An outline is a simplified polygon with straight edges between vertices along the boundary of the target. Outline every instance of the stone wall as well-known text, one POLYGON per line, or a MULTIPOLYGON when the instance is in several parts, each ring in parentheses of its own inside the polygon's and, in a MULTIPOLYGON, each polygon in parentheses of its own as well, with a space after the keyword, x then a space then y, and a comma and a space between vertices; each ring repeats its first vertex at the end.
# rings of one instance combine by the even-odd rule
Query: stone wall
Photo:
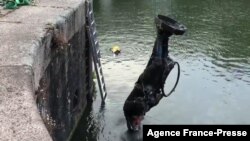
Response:
POLYGON ((92 93, 92 62, 86 38, 85 21, 85 0, 39 0, 35 6, 25 6, 10 12, 1 12, 6 14, 0 17, 0 126, 0 140, 20 140, 45 141, 50 140, 63 141, 68 140, 72 132, 76 126, 86 106, 88 99, 91 99, 92 93))

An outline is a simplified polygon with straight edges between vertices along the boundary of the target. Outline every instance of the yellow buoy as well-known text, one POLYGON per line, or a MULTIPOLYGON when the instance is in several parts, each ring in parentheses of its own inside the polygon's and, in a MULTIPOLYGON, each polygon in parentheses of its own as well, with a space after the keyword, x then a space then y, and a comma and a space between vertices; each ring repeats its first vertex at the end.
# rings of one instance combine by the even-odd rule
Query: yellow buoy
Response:
POLYGON ((111 49, 112 53, 116 54, 114 55, 119 55, 121 52, 121 50, 119 46, 117 45, 113 46, 111 49))

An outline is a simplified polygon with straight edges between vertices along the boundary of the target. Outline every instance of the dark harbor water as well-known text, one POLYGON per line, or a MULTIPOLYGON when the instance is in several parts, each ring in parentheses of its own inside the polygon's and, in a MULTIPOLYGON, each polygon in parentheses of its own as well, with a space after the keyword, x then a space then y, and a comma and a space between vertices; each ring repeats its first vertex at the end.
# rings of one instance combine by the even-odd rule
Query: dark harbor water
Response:
MULTIPOLYGON (((99 94, 97 91, 97 98, 92 105, 87 108, 88 111, 81 121, 72 140, 77 141, 128 141, 141 140, 141 132, 128 134, 122 109, 125 100, 131 91, 137 79, 145 67, 151 53, 155 38, 154 17, 157 13, 169 15, 184 24, 188 27, 188 32, 183 36, 173 36, 170 40, 170 56, 175 60, 179 62, 181 66, 181 78, 176 90, 171 96, 162 100, 157 107, 153 108, 145 117, 143 124, 250 124, 250 39, 250 0, 156 0, 94 0, 94 7, 102 55, 102 61, 108 93, 108 95, 105 107, 101 107, 99 94), (117 57, 113 57, 110 48, 115 45, 119 45, 122 50, 122 54, 117 57)), ((165 91, 169 91, 175 82, 176 68, 167 81, 165 87, 165 91)))

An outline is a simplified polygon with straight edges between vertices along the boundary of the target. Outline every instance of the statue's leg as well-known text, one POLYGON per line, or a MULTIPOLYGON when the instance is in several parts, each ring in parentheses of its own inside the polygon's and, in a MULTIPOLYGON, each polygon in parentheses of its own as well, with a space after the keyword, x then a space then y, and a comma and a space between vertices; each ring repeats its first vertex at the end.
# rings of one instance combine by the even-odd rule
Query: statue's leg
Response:
POLYGON ((154 44, 153 50, 150 58, 148 62, 147 67, 152 64, 153 60, 154 61, 160 60, 165 58, 165 60, 168 56, 168 39, 169 41, 168 35, 164 34, 158 34, 154 44))

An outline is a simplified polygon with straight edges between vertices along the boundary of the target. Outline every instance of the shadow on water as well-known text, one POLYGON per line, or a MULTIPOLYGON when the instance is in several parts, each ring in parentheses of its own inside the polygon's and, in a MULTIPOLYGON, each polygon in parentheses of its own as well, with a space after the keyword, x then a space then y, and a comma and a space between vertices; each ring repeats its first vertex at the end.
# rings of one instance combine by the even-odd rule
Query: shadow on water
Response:
MULTIPOLYGON (((99 133, 101 129, 102 124, 101 126, 100 120, 103 118, 101 115, 100 117, 102 117, 101 119, 98 119, 94 113, 92 105, 88 104, 82 117, 80 121, 79 122, 78 126, 75 131, 74 135, 72 137, 71 141, 96 141, 98 138, 99 133)), ((100 110, 100 115, 104 114, 102 110, 100 110)), ((101 107, 100 109, 102 109, 101 107)))
POLYGON ((120 140, 123 141, 142 141, 142 131, 136 132, 131 132, 127 131, 121 136, 120 140))
MULTIPOLYGON (((134 132, 130 132, 123 127, 122 126, 123 130, 121 130, 118 128, 113 128, 115 124, 116 125, 121 126, 121 124, 119 123, 113 123, 116 121, 112 119, 107 121, 106 122, 107 117, 105 117, 105 105, 102 105, 98 107, 94 107, 98 105, 97 101, 101 102, 98 99, 95 104, 91 105, 92 104, 87 105, 86 109, 71 139, 71 141, 95 141, 99 140, 104 141, 116 140, 127 141, 142 141, 142 131, 134 132), (117 132, 117 131, 121 133, 117 134, 117 133, 114 134, 112 133, 117 132), (109 131, 103 128, 107 128, 111 131, 109 131)), ((124 119, 119 119, 122 120, 124 119)))

